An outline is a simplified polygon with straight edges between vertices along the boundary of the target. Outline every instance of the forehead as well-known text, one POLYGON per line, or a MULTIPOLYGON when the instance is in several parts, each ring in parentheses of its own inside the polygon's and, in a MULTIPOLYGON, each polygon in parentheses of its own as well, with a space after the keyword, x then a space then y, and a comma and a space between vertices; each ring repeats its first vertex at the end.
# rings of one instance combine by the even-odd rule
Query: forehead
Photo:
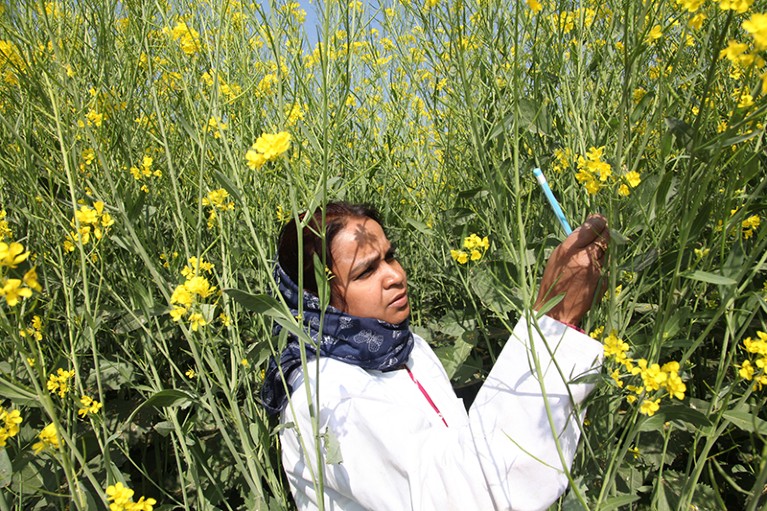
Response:
POLYGON ((371 218, 351 218, 345 226, 335 237, 332 242, 331 251, 336 264, 344 262, 348 263, 367 258, 389 248, 389 242, 380 224, 371 218))

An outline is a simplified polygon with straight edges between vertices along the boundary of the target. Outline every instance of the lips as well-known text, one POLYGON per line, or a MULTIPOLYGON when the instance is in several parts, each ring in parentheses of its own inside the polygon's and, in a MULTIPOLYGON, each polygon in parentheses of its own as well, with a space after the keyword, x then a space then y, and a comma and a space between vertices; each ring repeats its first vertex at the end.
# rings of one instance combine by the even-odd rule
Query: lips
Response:
POLYGON ((403 292, 398 295, 388 304, 392 307, 399 308, 405 307, 408 303, 408 299, 407 292, 403 292))

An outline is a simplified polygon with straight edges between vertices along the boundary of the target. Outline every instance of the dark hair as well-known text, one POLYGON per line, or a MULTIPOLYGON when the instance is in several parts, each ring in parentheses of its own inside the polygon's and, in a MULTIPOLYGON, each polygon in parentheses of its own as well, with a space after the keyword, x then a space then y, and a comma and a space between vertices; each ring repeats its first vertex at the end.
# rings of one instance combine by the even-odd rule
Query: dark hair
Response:
MULTIPOLYGON (((305 290, 317 295, 318 291, 313 262, 315 254, 322 258, 323 240, 320 233, 324 232, 325 244, 325 259, 327 267, 332 269, 334 265, 331 249, 334 237, 346 226, 349 219, 360 219, 369 218, 381 224, 380 217, 377 211, 371 206, 363 204, 353 204, 345 202, 329 202, 325 208, 324 230, 322 226, 322 209, 318 208, 312 213, 312 217, 303 229, 303 257, 301 270, 303 277, 303 286, 305 290)), ((298 231, 295 219, 291 219, 281 230, 278 243, 278 261, 281 267, 295 283, 299 283, 298 231)), ((309 211, 299 215, 302 221, 309 211)))

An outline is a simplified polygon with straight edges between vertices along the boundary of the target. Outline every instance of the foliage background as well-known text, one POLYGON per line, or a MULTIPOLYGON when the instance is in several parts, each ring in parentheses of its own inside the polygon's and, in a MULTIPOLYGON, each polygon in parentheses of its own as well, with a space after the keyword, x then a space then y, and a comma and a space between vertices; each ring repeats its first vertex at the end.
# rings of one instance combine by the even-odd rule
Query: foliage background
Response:
POLYGON ((608 216, 612 230, 608 296, 583 326, 613 349, 592 404, 569 495, 556 505, 564 509, 755 509, 765 504, 765 447, 766 279, 764 102, 767 5, 749 0, 612 1, 601 2, 411 1, 388 4, 319 2, 310 38, 303 24, 305 13, 298 3, 248 4, 237 0, 27 1, 0 3, 0 268, 3 287, 0 303, 0 509, 152 509, 215 509, 288 509, 292 506, 277 455, 277 436, 257 399, 265 362, 277 347, 269 334, 272 317, 285 313, 278 304, 221 291, 234 288, 256 296, 270 291, 274 239, 281 224, 299 212, 338 198, 376 203, 409 273, 414 327, 435 345, 459 387, 482 379, 521 309, 530 305, 546 255, 563 237, 529 170, 541 166, 574 225, 596 210, 608 216), (682 398, 631 373, 640 359, 647 365, 677 362, 674 372, 686 383, 682 398), (289 132, 290 148, 265 162, 246 156, 260 136, 289 132), (490 249, 463 265, 451 256, 471 233, 489 237, 490 249), (119 483, 136 492, 122 500, 119 483))

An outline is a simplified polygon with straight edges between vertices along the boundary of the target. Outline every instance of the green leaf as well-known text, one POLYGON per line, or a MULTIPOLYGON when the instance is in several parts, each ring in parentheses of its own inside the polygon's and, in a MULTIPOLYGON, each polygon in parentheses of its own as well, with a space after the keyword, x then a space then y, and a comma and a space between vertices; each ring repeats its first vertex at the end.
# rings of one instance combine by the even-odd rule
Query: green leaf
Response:
POLYGON ((321 436, 323 440, 325 451, 325 462, 328 464, 339 464, 343 462, 339 441, 335 434, 327 427, 321 436))
POLYGON ((173 407, 177 406, 186 407, 195 400, 195 396, 188 392, 177 389, 166 389, 157 392, 148 398, 141 406, 153 406, 157 408, 173 407))
POLYGON ((472 279, 470 283, 472 290, 482 303, 486 307, 499 316, 505 316, 506 313, 514 308, 511 299, 506 297, 502 292, 502 287, 500 283, 495 281, 492 275, 488 272, 477 272, 472 279))
POLYGON ((733 286, 738 283, 734 280, 719 274, 698 270, 695 271, 681 274, 682 277, 697 281, 726 286, 733 286))
POLYGON ((698 428, 711 427, 711 422, 704 414, 685 405, 679 405, 663 406, 653 416, 646 419, 639 425, 639 431, 655 431, 662 428, 665 422, 674 421, 679 421, 688 423, 698 428))
POLYGON ((455 341, 453 345, 439 348, 434 351, 440 360, 449 378, 453 377, 457 371, 469 356, 474 345, 459 337, 455 341))
POLYGON ((240 204, 244 203, 240 190, 230 181, 228 177, 221 172, 217 170, 214 173, 217 179, 223 188, 240 204))
POLYGON ((719 148, 723 148, 738 144, 751 139, 762 134, 762 130, 754 129, 747 133, 734 136, 723 140, 718 144, 717 144, 719 148))
POLYGON ((419 232, 427 236, 434 236, 434 232, 424 223, 408 217, 404 220, 408 223, 407 224, 414 228, 419 232))
POLYGON ((737 427, 750 433, 755 433, 763 435, 767 434, 767 422, 759 418, 748 412, 739 410, 728 410, 723 413, 724 418, 737 427))
POLYGON ((99 366, 98 374, 93 368, 88 376, 86 381, 86 385, 91 388, 96 387, 99 380, 105 388, 112 390, 119 390, 132 385, 135 366, 126 362, 106 360, 101 360, 99 366))
POLYGON ((23 402, 26 405, 34 405, 36 402, 39 406, 39 400, 37 394, 28 387, 0 378, 0 395, 17 403, 23 402))
POLYGON ((640 497, 636 495, 630 494, 622 494, 606 499, 599 509, 602 511, 609 511, 615 509, 620 509, 640 499, 640 497))
POLYGON ((11 482, 12 472, 13 471, 11 462, 5 448, 1 448, 0 451, 0 488, 3 488, 9 486, 11 482))
POLYGON ((259 294, 255 295, 236 289, 225 289, 224 291, 243 307, 248 310, 271 317, 278 318, 285 318, 287 317, 281 304, 273 297, 267 294, 259 294))

